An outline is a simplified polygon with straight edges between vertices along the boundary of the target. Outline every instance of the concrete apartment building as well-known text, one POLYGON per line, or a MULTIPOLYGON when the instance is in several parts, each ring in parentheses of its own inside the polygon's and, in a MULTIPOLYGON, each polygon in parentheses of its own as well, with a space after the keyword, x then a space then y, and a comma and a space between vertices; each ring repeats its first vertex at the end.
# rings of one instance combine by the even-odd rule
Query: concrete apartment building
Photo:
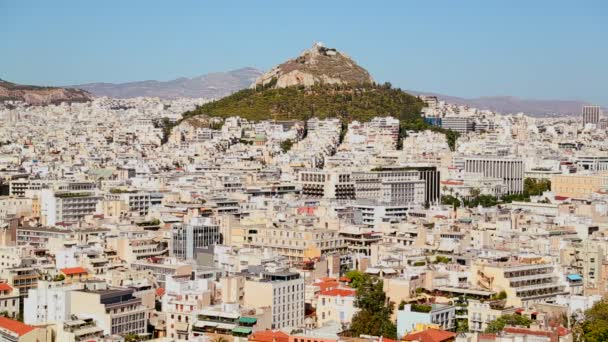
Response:
POLYGON ((9 217, 17 217, 28 216, 32 214, 32 198, 26 198, 10 196, 0 196, 0 221, 1 221, 9 217))
POLYGON ((489 262, 480 260, 472 265, 471 270, 471 283, 478 287, 498 293, 498 292, 505 291, 507 295, 506 306, 527 307, 533 304, 538 303, 553 302, 558 295, 565 294, 565 285, 560 282, 560 278, 557 273, 555 265, 544 261, 540 258, 534 258, 530 259, 513 260, 505 262, 489 262))
POLYGON ((46 225, 53 226, 60 222, 77 222, 83 219, 86 215, 90 215, 101 212, 100 204, 103 198, 102 196, 98 196, 91 192, 58 192, 48 189, 42 189, 40 198, 41 224, 46 225))
POLYGON ((344 172, 321 170, 307 170, 305 171, 301 171, 298 175, 298 181, 302 188, 302 194, 309 197, 344 200, 355 199, 355 184, 351 177, 351 172, 344 172))
POLYGON ((472 118, 457 116, 446 116, 441 119, 441 127, 445 129, 449 129, 456 132, 464 134, 471 132, 475 130, 475 122, 472 118))
POLYGON ((358 312, 358 308, 355 305, 356 291, 348 288, 332 288, 320 292, 318 297, 316 310, 317 318, 317 325, 320 327, 333 323, 338 323, 344 325, 351 323, 353 316, 358 312))
POLYGON ((111 288, 103 281, 90 281, 85 284, 85 289, 71 292, 70 313, 81 317, 92 318, 96 321, 97 325, 103 329, 104 334, 119 334, 123 335, 131 333, 136 334, 142 334, 146 333, 147 325, 147 313, 148 309, 142 305, 142 298, 136 298, 133 294, 136 290, 129 288, 111 288))
POLYGON ((28 308, 24 313, 24 322, 28 324, 45 324, 69 320, 71 306, 71 295, 74 290, 78 290, 83 288, 83 284, 75 284, 67 285, 61 282, 40 281, 37 287, 29 290, 27 298, 24 299, 24 307, 28 308))
POLYGON ((244 303, 245 307, 260 308, 270 307, 272 312, 272 318, 271 329, 279 329, 303 327, 304 323, 304 312, 305 290, 304 280, 299 273, 285 272, 280 273, 263 273, 261 279, 250 279, 245 281, 244 292, 244 303))
POLYGON ((502 316, 515 313, 516 308, 512 306, 506 306, 504 301, 490 301, 484 302, 477 300, 469 299, 467 309, 469 331, 481 333, 485 331, 489 323, 502 316))
POLYGON ((406 204, 398 205, 377 203, 377 202, 370 200, 359 200, 347 206, 353 210, 353 220, 355 223, 364 225, 370 228, 377 228, 383 222, 394 220, 398 221, 406 218, 408 210, 413 208, 406 204))
POLYGON ((289 258, 291 261, 298 262, 308 259, 335 252, 346 251, 346 246, 338 231, 304 226, 296 226, 292 228, 286 227, 272 227, 261 226, 250 230, 248 241, 245 245, 251 247, 259 247, 289 258))
POLYGON ((0 312, 6 312, 7 317, 10 318, 16 319, 21 311, 20 308, 20 296, 19 291, 8 284, 4 283, 0 283, 0 312))
POLYGON ((565 268, 570 270, 570 275, 576 275, 582 278, 585 288, 590 289, 597 289, 602 283, 604 267, 603 266, 605 252, 603 246, 597 242, 587 240, 580 243, 574 244, 565 248, 560 249, 560 264, 565 268))
POLYGON ((210 217, 192 218, 188 224, 177 225, 172 228, 171 235, 171 255, 177 258, 187 260, 195 259, 198 249, 203 249, 220 242, 220 230, 219 225, 215 224, 210 217))
POLYGON ((454 306, 439 304, 432 304, 429 312, 419 312, 415 311, 411 304, 406 304, 403 310, 397 311, 397 336, 402 337, 410 332, 415 331, 417 325, 435 325, 444 330, 453 330, 456 326, 456 307, 454 306))
POLYGON ((497 178, 501 178, 507 187, 507 194, 515 194, 523 192, 524 168, 523 160, 518 158, 505 158, 478 156, 471 156, 469 157, 465 157, 465 171, 468 173, 479 173, 486 177, 497 178))
POLYGON ((119 216, 124 213, 132 213, 136 215, 143 216, 148 215, 151 204, 151 197, 150 193, 144 192, 127 192, 117 193, 112 191, 105 196, 104 207, 104 213, 106 212, 111 216, 119 216))
POLYGON ((48 246, 50 239, 56 239, 59 241, 72 241, 76 242, 76 234, 73 230, 50 227, 30 227, 25 226, 17 228, 16 236, 17 246, 25 246, 29 245, 38 248, 42 248, 48 246))

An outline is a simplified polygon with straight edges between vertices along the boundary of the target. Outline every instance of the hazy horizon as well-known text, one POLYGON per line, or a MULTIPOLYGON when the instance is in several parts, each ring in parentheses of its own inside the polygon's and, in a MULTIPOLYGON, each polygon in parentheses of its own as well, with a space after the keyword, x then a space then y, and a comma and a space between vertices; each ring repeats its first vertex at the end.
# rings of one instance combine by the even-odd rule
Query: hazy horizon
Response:
POLYGON ((495 96, 510 96, 528 99, 581 100, 608 107, 608 95, 605 91, 608 72, 605 63, 608 47, 601 43, 608 31, 605 21, 608 5, 600 1, 591 1, 580 4, 562 1, 512 2, 505 4, 471 1, 456 4, 447 2, 419 3, 388 2, 379 7, 366 2, 311 2, 298 6, 276 2, 259 3, 231 2, 213 4, 190 1, 175 3, 140 1, 124 4, 115 0, 101 3, 21 1, 17 3, 0 3, 0 36, 4 43, 0 78, 17 83, 43 85, 72 85, 97 82, 118 83, 149 80, 165 81, 181 77, 194 77, 213 72, 221 72, 247 67, 265 70, 300 53, 316 40, 345 52, 366 69, 380 82, 387 81, 400 88, 467 98, 495 96))

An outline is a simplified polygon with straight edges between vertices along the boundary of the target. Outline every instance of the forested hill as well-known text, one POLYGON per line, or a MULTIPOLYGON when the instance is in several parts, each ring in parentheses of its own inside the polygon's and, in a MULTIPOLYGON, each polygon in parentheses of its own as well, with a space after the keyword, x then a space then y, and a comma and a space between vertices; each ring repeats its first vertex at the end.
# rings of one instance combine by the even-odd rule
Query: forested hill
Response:
POLYGON ((245 89, 214 102, 208 103, 184 114, 184 118, 200 115, 223 117, 237 116, 256 121, 268 119, 289 120, 306 120, 313 117, 323 118, 336 117, 346 121, 367 121, 376 116, 392 116, 402 121, 414 120, 420 117, 420 113, 424 103, 416 97, 397 89, 393 89, 390 84, 380 85, 367 84, 359 85, 316 85, 312 87, 297 86, 282 88, 273 88, 271 83, 263 87, 259 86, 254 89, 245 89))

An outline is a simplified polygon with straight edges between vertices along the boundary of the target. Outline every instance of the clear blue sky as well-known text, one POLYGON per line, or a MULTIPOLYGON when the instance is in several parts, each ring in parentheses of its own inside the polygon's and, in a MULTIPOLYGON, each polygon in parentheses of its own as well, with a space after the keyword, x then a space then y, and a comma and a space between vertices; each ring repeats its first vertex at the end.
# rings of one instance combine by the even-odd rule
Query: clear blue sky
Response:
POLYGON ((183 76, 190 77, 214 71, 223 71, 249 66, 267 69, 319 41, 346 52, 370 72, 377 81, 388 81, 401 88, 437 92, 457 96, 511 95, 529 98, 580 99, 608 106, 608 1, 546 1, 542 0, 444 1, 174 1, 56 1, 0 0, 0 78, 20 83, 47 85, 62 85, 92 82, 120 82, 151 79, 165 80, 183 76))

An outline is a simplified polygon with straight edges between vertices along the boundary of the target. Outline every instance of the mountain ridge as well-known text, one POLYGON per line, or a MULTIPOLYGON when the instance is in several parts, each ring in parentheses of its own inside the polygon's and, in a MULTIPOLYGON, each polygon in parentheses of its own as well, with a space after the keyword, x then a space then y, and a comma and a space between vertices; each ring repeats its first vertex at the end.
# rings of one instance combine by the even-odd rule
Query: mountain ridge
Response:
POLYGON ((91 94, 84 90, 80 89, 61 87, 40 86, 30 85, 22 85, 0 79, 0 102, 11 101, 19 101, 27 103, 31 105, 42 105, 78 102, 89 102, 92 98, 91 94))
POLYGON ((68 86, 72 88, 78 88, 86 90, 98 97, 105 96, 116 98, 151 97, 156 97, 170 99, 183 97, 190 98, 220 98, 231 94, 237 91, 248 87, 256 78, 262 74, 261 70, 251 67, 246 67, 224 72, 213 72, 193 77, 192 78, 182 77, 166 81, 149 80, 118 83, 97 82, 68 86))
MULTIPOLYGON (((446 101, 448 103, 459 105, 463 105, 483 110, 491 110, 503 114, 513 114, 521 112, 527 115, 539 117, 562 116, 573 116, 580 115, 583 105, 592 105, 589 101, 577 100, 544 99, 524 98, 506 95, 500 96, 481 96, 473 98, 467 98, 448 95, 432 92, 428 92, 412 90, 405 91, 415 95, 435 96, 440 100, 446 101)), ((602 108, 606 112, 606 108, 602 108)))

